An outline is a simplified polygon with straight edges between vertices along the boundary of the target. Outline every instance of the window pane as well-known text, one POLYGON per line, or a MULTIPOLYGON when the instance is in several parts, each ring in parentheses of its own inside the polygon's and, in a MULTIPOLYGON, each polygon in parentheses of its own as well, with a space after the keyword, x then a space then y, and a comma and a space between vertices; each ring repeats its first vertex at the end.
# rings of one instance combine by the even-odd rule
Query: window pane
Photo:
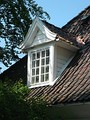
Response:
POLYGON ((44 67, 41 67, 41 73, 44 73, 44 67))
POLYGON ((40 58, 40 52, 37 52, 37 58, 40 58))
POLYGON ((49 50, 46 50, 46 56, 49 56, 49 50))
POLYGON ((35 61, 32 61, 32 68, 35 67, 35 61))
POLYGON ((39 76, 36 76, 36 83, 40 82, 39 81, 39 76))
POLYGON ((35 77, 32 77, 32 84, 35 83, 35 77))
POLYGON ((45 51, 42 51, 42 57, 45 57, 45 51))
POLYGON ((44 82, 44 75, 41 75, 41 82, 44 82))
POLYGON ((31 64, 32 79, 31 77, 32 81, 32 85, 33 84, 41 82, 44 82, 49 80, 49 73, 50 69, 49 71, 50 67, 49 69, 50 57, 50 53, 49 49, 41 49, 43 50, 32 52, 31 54, 32 58, 31 59, 32 63, 31 61, 32 66, 31 64))
POLYGON ((49 66, 46 66, 46 73, 49 72, 49 66))
POLYGON ((46 64, 49 64, 49 58, 50 57, 46 58, 46 64))
POLYGON ((41 65, 45 65, 45 59, 42 59, 41 61, 41 65))
POLYGON ((39 68, 36 68, 36 75, 40 74, 39 73, 39 68))
POLYGON ((39 60, 36 60, 36 67, 39 66, 39 60))
POLYGON ((35 69, 32 69, 32 75, 35 75, 35 69))
POLYGON ((45 81, 48 81, 49 79, 49 74, 46 74, 45 77, 45 81))
POLYGON ((35 58, 35 53, 33 53, 32 56, 32 60, 36 59, 35 58))

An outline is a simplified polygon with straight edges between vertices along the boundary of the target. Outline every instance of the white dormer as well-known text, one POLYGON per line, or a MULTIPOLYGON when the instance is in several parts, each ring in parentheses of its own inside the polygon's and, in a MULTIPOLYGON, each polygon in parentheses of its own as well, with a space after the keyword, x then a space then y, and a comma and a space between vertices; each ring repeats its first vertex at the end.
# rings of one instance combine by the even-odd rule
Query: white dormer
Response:
POLYGON ((26 36, 24 41, 23 42, 20 46, 23 51, 28 53, 27 68, 27 85, 30 87, 35 87, 47 85, 53 85, 58 78, 62 73, 74 56, 78 48, 72 45, 68 42, 64 42, 66 41, 62 39, 64 38, 60 38, 56 39, 57 37, 57 33, 51 32, 48 27, 44 24, 44 22, 37 18, 35 18, 26 36))

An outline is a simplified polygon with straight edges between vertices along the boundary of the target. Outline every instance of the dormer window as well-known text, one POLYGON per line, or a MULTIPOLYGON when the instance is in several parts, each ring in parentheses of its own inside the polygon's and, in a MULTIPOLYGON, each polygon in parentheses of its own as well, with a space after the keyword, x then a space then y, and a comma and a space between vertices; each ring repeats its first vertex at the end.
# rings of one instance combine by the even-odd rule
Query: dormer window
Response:
POLYGON ((47 49, 41 49, 36 51, 32 51, 31 54, 31 84, 36 84, 45 82, 49 81, 49 69, 50 57, 50 53, 49 48, 45 48, 47 49))
MULTIPOLYGON (((33 21, 33 22, 28 32, 24 41, 21 45, 21 47, 23 51, 28 53, 27 68, 27 86, 30 87, 36 87, 48 85, 53 85, 60 77, 62 73, 65 69, 74 56, 75 52, 78 48, 72 45, 72 43, 65 39, 68 37, 62 38, 64 37, 62 33, 62 32, 59 33, 62 34, 62 35, 57 38, 59 32, 56 34, 57 29, 59 31, 59 30, 59 28, 57 28, 54 26, 52 27, 52 25, 48 23, 46 24, 42 21, 37 18, 33 21), (49 30, 50 25, 51 27, 49 30)), ((61 31, 61 28, 60 30, 61 31)))

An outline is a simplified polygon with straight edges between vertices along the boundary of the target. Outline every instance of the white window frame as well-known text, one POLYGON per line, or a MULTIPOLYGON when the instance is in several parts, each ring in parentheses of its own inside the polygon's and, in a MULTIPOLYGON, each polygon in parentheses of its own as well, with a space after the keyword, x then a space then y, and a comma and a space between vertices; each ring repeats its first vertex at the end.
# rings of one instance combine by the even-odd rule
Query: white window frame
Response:
POLYGON ((27 67, 28 65, 27 69, 28 67, 27 72, 28 72, 27 77, 28 81, 27 79, 27 86, 31 88, 34 87, 36 87, 48 85, 52 85, 54 72, 54 46, 52 45, 47 45, 49 46, 44 46, 37 48, 37 47, 33 49, 31 49, 28 53, 28 62, 27 67), (31 79, 32 77, 32 74, 31 65, 32 67, 31 60, 32 62, 31 57, 31 53, 36 52, 42 50, 46 50, 49 49, 49 54, 50 54, 49 58, 50 56, 49 60, 50 58, 49 63, 49 80, 48 81, 40 82, 39 80, 39 83, 35 83, 33 85, 31 80, 33 79, 31 79))
POLYGON ((49 67, 50 61, 50 49, 48 48, 44 49, 41 49, 36 51, 32 51, 31 54, 31 67, 30 65, 31 69, 31 84, 37 84, 42 83, 48 81, 49 81, 49 70, 50 66, 49 67), (48 77, 46 77, 47 75, 48 77))

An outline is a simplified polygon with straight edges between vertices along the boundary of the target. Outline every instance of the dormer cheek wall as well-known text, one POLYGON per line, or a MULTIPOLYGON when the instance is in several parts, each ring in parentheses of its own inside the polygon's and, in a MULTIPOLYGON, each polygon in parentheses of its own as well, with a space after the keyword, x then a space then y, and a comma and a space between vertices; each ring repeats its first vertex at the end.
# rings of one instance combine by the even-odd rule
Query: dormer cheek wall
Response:
POLYGON ((73 52, 69 50, 59 46, 55 46, 55 56, 54 54, 55 58, 54 57, 55 61, 54 65, 55 67, 54 66, 55 70, 55 73, 54 71, 55 75, 54 74, 55 78, 53 79, 59 78, 57 77, 61 77, 60 76, 63 72, 71 60, 74 56, 74 52, 73 52))
POLYGON ((64 70, 65 69, 72 58, 74 54, 73 53, 73 52, 62 47, 56 46, 56 55, 55 60, 56 58, 55 62, 56 61, 55 65, 56 67, 56 76, 55 74, 56 78, 61 75, 64 70))

